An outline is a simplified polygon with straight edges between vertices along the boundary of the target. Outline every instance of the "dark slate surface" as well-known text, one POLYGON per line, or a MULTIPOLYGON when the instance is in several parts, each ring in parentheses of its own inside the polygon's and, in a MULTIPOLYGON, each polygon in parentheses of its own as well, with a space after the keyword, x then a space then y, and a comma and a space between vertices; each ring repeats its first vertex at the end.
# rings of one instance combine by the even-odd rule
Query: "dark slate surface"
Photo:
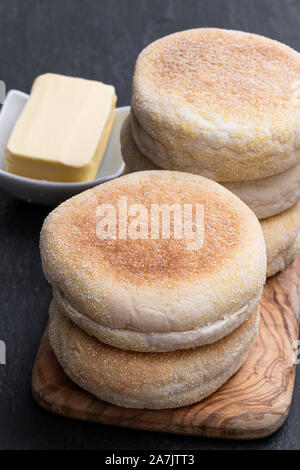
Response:
MULTIPOLYGON (((193 27, 213 26, 244 30, 266 35, 286 43, 300 50, 300 2, 296 0, 206 0, 63 0, 0 0, 0 78, 6 82, 7 89, 16 88, 28 92, 35 76, 48 71, 102 80, 116 86, 119 105, 129 104, 133 66, 138 53, 145 45, 166 34, 193 27)), ((38 246, 39 232, 44 218, 50 209, 23 203, 0 191, 0 303, 1 307, 0 338, 7 344, 7 365, 0 365, 0 449, 159 449, 296 449, 300 447, 300 376, 296 380, 294 397, 289 417, 285 425, 271 437, 256 441, 242 442, 216 440, 137 431, 69 420, 48 413, 35 404, 31 395, 30 384, 32 365, 45 324, 51 293, 41 271, 38 246)))

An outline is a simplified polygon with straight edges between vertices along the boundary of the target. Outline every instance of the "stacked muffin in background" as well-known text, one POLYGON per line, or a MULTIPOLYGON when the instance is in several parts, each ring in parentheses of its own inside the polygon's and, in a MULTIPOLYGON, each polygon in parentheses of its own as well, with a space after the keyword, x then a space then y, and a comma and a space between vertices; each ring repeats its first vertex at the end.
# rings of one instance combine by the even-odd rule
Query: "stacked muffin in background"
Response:
POLYGON ((124 176, 84 192, 63 203, 48 216, 42 228, 40 246, 44 274, 53 287, 53 299, 50 309, 49 339, 54 352, 67 375, 81 387, 103 400, 124 407, 157 409, 184 406, 201 400, 215 391, 235 373, 245 361, 258 331, 260 297, 266 276, 266 260, 265 245, 261 228, 256 216, 240 199, 216 182, 200 176, 181 172, 159 171, 146 171, 124 176), (157 207, 163 210, 169 207, 169 231, 162 213, 155 220, 157 207), (125 199, 128 217, 121 216, 120 207, 125 199), (198 210, 196 204, 201 205, 203 211, 198 210), (187 206, 190 215, 184 212, 187 206))
POLYGON ((262 36, 236 31, 205 28, 179 32, 163 38, 151 44, 141 52, 137 60, 133 79, 131 111, 122 128, 121 139, 122 154, 129 171, 151 170, 159 168, 194 173, 216 180, 234 193, 250 207, 261 221, 266 243, 268 266, 266 275, 270 276, 283 269, 292 260, 300 246, 300 126, 300 54, 287 46, 262 36))

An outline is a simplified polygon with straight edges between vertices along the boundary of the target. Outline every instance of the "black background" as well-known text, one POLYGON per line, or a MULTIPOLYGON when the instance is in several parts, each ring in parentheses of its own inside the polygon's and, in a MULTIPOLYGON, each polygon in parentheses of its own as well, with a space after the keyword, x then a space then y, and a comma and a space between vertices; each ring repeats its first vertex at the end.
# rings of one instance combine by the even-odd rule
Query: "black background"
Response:
MULTIPOLYGON (((176 31, 201 26, 213 26, 244 30, 269 36, 300 50, 300 0, 121 0, 0 0, 0 79, 6 81, 7 89, 15 88, 28 92, 34 78, 43 72, 54 72, 101 80, 116 85, 119 106, 130 102, 132 72, 137 55, 142 48, 157 38, 176 31)), ((47 318, 47 311, 51 295, 50 289, 43 277, 40 265, 38 242, 42 221, 50 209, 21 202, 0 191, 0 338, 7 344, 7 365, 0 365, 0 449, 177 449, 300 449, 300 378, 298 374, 289 418, 282 428, 272 436, 261 440, 244 442, 226 441, 139 431, 69 420, 44 411, 33 400, 30 387, 32 365, 47 318)))

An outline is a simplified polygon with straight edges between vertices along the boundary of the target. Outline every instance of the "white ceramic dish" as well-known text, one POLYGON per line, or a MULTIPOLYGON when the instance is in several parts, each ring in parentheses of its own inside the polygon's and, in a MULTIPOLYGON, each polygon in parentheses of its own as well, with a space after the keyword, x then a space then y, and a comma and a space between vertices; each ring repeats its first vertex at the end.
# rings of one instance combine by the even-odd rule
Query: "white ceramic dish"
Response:
POLYGON ((120 143, 120 130, 123 122, 129 112, 129 106, 117 108, 115 112, 115 120, 109 142, 95 179, 91 181, 78 183, 71 183, 51 182, 44 180, 31 179, 12 174, 5 171, 5 148, 9 137, 19 116, 22 111, 25 104, 28 99, 28 95, 16 90, 11 90, 7 95, 1 110, 0 117, 0 187, 6 191, 19 198, 32 203, 53 206, 72 196, 92 187, 114 178, 121 176, 125 170, 125 166, 121 156, 120 143))

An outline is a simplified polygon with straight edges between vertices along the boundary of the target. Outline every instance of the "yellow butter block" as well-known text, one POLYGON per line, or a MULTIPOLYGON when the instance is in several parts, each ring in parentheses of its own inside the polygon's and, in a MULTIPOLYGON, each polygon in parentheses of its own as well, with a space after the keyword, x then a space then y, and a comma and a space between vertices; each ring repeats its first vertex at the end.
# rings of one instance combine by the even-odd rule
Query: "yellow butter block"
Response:
POLYGON ((68 182, 85 181, 94 179, 106 148, 114 120, 114 112, 116 101, 115 87, 95 81, 53 74, 45 74, 36 78, 32 87, 30 97, 23 110, 8 141, 6 149, 6 171, 27 177, 52 181, 68 182))

